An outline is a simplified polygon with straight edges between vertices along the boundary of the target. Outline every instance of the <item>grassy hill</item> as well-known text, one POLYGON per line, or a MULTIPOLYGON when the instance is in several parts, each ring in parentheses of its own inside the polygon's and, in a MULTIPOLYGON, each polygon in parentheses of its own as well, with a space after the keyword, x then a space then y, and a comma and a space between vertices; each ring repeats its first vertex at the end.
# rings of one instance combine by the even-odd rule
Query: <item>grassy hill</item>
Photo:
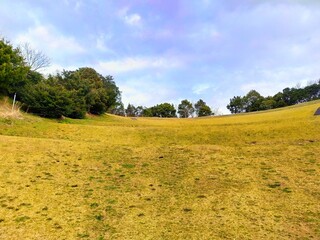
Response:
POLYGON ((20 118, 0 116, 0 239, 229 239, 320 239, 320 116, 312 116, 320 104, 320 100, 274 111, 232 116, 190 119, 151 119, 143 118, 133 119, 108 115, 101 117, 90 117, 85 120, 66 119, 61 121, 44 119, 25 114, 20 118))

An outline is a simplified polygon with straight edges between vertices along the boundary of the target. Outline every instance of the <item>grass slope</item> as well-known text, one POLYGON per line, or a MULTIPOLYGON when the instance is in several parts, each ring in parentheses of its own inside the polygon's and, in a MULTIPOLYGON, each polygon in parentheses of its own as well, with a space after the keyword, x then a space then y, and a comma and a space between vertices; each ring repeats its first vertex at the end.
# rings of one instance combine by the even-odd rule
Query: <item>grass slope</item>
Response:
POLYGON ((25 114, 24 119, 0 118, 0 239, 229 239, 320 239, 320 178, 320 117, 312 116, 320 103, 316 101, 299 106, 272 111, 234 116, 191 119, 132 119, 107 115, 103 117, 91 117, 85 120, 67 120, 59 121, 43 119, 25 114))

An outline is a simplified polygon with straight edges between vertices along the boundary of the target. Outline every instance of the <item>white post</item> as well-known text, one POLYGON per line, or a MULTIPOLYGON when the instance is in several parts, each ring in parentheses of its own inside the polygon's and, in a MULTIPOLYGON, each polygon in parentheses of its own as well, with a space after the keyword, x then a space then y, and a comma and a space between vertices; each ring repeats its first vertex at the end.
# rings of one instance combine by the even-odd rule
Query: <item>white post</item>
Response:
POLYGON ((13 112, 15 104, 16 98, 16 94, 15 92, 14 96, 12 108, 12 112, 13 112))

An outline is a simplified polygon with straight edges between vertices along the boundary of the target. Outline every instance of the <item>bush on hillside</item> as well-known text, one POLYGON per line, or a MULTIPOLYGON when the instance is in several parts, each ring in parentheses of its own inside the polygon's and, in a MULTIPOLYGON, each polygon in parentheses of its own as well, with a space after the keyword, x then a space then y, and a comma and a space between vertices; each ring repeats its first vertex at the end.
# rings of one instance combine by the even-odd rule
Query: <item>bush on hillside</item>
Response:
POLYGON ((104 77, 91 68, 81 68, 75 71, 63 71, 62 74, 50 75, 47 80, 36 73, 30 74, 28 83, 24 88, 21 94, 21 100, 25 105, 25 109, 42 117, 57 118, 64 116, 72 118, 84 118, 86 113, 86 112, 99 115, 104 113, 114 108, 121 103, 120 91, 113 80, 111 76, 104 77))
POLYGON ((35 85, 29 85, 23 94, 22 99, 26 106, 25 107, 29 111, 43 117, 54 118, 60 118, 63 116, 75 118, 83 118, 86 112, 85 105, 83 99, 79 99, 75 93, 76 92, 68 91, 61 85, 57 84, 57 82, 52 80, 48 80, 46 81, 42 81, 35 85))

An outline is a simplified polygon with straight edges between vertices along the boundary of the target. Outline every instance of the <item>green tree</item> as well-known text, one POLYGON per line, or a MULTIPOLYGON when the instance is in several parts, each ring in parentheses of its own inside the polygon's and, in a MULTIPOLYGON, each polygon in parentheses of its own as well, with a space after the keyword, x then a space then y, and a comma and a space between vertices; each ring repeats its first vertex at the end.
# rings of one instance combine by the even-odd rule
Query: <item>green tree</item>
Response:
POLYGON ((112 111, 112 109, 122 104, 121 95, 121 93, 114 80, 113 76, 109 75, 105 77, 104 78, 101 74, 100 77, 102 79, 103 83, 103 87, 106 91, 106 93, 108 96, 108 98, 106 104, 106 108, 111 111, 112 111))
POLYGON ((24 60, 19 51, 19 49, 14 49, 10 43, 1 38, 0 43, 0 94, 5 95, 12 95, 13 93, 21 91, 25 84, 26 84, 27 76, 29 69, 25 64, 24 60))
POLYGON ((136 116, 139 117, 143 117, 144 115, 144 111, 145 107, 141 106, 137 106, 136 109, 136 116))
POLYGON ((309 85, 305 88, 307 93, 309 97, 309 100, 313 100, 320 99, 320 80, 317 81, 319 82, 314 83, 309 85))
POLYGON ((112 76, 108 76, 104 77, 93 69, 85 67, 86 68, 81 68, 75 71, 63 71, 62 74, 57 74, 57 76, 52 76, 59 80, 59 83, 66 87, 70 91, 75 90, 80 98, 84 98, 87 110, 87 112, 94 114, 102 114, 108 111, 112 113, 115 109, 120 110, 122 105, 121 98, 121 93, 115 83, 112 76))
POLYGON ((162 103, 150 108, 151 112, 152 112, 152 116, 156 117, 160 117, 171 118, 176 117, 176 110, 173 105, 173 104, 166 103, 162 103))
POLYGON ((287 106, 287 104, 284 99, 284 96, 282 92, 280 92, 276 94, 273 97, 273 99, 275 102, 274 108, 278 108, 282 107, 287 106))
POLYGON ((136 115, 136 107, 133 105, 129 103, 126 109, 126 116, 131 117, 135 117, 136 115))
POLYGON ((248 112, 258 111, 261 110, 261 105, 264 99, 264 97, 259 94, 256 90, 252 90, 247 93, 247 94, 243 99, 245 111, 248 112))
POLYGON ((277 108, 288 106, 313 100, 320 99, 320 80, 317 81, 310 84, 303 88, 298 85, 294 88, 286 88, 281 92, 279 92, 273 96, 274 97, 269 96, 265 98, 262 96, 255 90, 251 90, 247 95, 243 97, 237 96, 230 100, 230 104, 227 105, 227 108, 232 112, 230 113, 249 112, 277 108))
POLYGON ((227 106, 227 109, 229 109, 231 113, 236 114, 236 113, 240 113, 245 111, 244 104, 244 99, 240 96, 234 96, 231 100, 230 98, 230 102, 227 106))
POLYGON ((41 75, 34 71, 30 71, 28 78, 28 83, 24 89, 22 99, 26 106, 30 111, 45 117, 65 116, 75 118, 83 118, 86 112, 94 114, 102 114, 108 111, 124 115, 124 110, 119 89, 116 85, 111 76, 104 77, 91 68, 81 68, 75 71, 63 71, 61 74, 51 75, 45 80, 41 75))
POLYGON ((125 110, 124 106, 122 102, 119 103, 111 107, 109 110, 110 113, 121 116, 125 116, 125 110))
POLYGON ((205 116, 209 116, 214 115, 214 114, 209 106, 205 105, 203 106, 199 109, 199 113, 198 116, 200 117, 205 116))
POLYGON ((44 79, 43 75, 36 71, 34 71, 30 70, 27 75, 27 83, 34 84, 36 84, 44 80, 44 79))
POLYGON ((180 104, 178 106, 178 112, 181 118, 187 118, 191 116, 193 115, 191 114, 193 114, 195 110, 191 102, 190 102, 186 99, 184 100, 182 100, 180 104))
POLYGON ((198 117, 205 116, 209 116, 213 114, 211 109, 201 98, 195 105, 195 111, 198 117))
POLYGON ((63 116, 78 118, 84 118, 86 111, 85 106, 84 99, 80 99, 74 91, 70 91, 66 90, 63 86, 57 83, 56 79, 51 79, 42 81, 34 85, 29 85, 27 86, 22 98, 23 102, 27 105, 27 109, 31 112, 43 117, 55 118, 59 118, 63 116))
POLYGON ((153 112, 152 108, 144 108, 143 111, 143 113, 142 113, 144 117, 153 117, 154 115, 153 116, 153 112))
POLYGON ((289 106, 295 104, 294 101, 293 97, 292 96, 292 90, 289 88, 284 88, 282 92, 283 100, 287 106, 289 106))
POLYGON ((315 82, 307 85, 303 90, 304 101, 310 101, 315 100, 320 98, 320 80, 317 82, 315 82))
POLYGON ((267 97, 262 101, 260 106, 260 110, 267 110, 275 108, 276 104, 276 101, 272 98, 274 97, 269 96, 267 97))

